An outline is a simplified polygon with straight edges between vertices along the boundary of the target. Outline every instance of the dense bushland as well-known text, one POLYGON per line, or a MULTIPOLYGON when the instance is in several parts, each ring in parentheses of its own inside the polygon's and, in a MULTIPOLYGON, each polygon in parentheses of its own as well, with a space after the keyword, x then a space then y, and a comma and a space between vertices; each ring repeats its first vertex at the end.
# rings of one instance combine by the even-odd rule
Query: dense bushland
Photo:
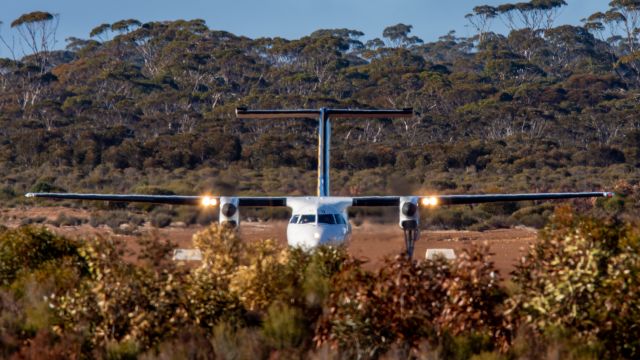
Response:
POLYGON ((386 259, 385 266, 374 272, 363 270, 362 263, 339 248, 320 248, 313 252, 279 248, 270 239, 247 245, 231 230, 215 225, 194 236, 194 242, 203 253, 203 262, 195 267, 169 261, 172 244, 148 238, 137 261, 125 260, 122 244, 109 238, 72 241, 29 226, 0 232, 0 357, 20 359, 39 358, 227 358, 429 358, 466 359, 470 357, 500 359, 551 358, 583 359, 602 358, 637 358, 640 351, 638 327, 640 320, 640 235, 637 228, 614 217, 598 218, 578 216, 572 209, 558 208, 536 244, 531 247, 508 282, 495 270, 485 245, 475 246, 450 263, 443 259, 410 261, 402 256, 386 259))
POLYGON ((18 48, 4 47, 0 70, 0 199, 11 204, 28 190, 161 193, 310 194, 314 192, 316 139, 314 121, 235 121, 233 111, 236 106, 259 108, 339 107, 386 108, 414 107, 416 114, 412 119, 388 121, 343 121, 334 123, 332 162, 334 195, 443 192, 454 193, 612 189, 619 180, 636 187, 639 181, 640 135, 638 116, 640 79, 638 1, 613 0, 578 26, 553 23, 565 1, 545 0, 474 8, 468 18, 477 34, 466 38, 450 33, 429 44, 411 34, 411 25, 390 25, 378 39, 350 29, 322 29, 299 39, 266 38, 250 39, 207 27, 202 19, 141 23, 133 19, 98 25, 87 37, 69 38, 66 50, 52 50, 53 24, 70 19, 40 12, 24 15, 0 31, 0 37, 34 53, 21 58, 18 48), (510 26, 507 35, 493 32, 491 23, 499 19, 510 26), (19 30, 29 27, 39 32, 33 39, 21 38, 19 30))

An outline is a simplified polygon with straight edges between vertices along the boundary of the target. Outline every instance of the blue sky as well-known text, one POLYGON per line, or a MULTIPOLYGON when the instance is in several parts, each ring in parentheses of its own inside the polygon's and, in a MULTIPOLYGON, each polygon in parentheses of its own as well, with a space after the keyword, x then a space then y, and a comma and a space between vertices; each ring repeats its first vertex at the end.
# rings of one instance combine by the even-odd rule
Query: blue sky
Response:
MULTIPOLYGON (((9 35, 9 23, 23 13, 39 10, 60 14, 60 22, 58 34, 58 47, 64 46, 64 39, 70 36, 86 38, 93 27, 104 22, 110 23, 126 18, 134 18, 144 22, 148 21, 203 18, 210 28, 223 30, 253 38, 279 36, 291 39, 301 37, 321 28, 348 28, 364 31, 366 39, 380 37, 384 27, 402 22, 413 25, 413 33, 426 41, 432 41, 451 30, 456 30, 461 37, 472 33, 464 17, 474 6, 484 4, 496 5, 508 2, 501 0, 338 0, 235 0, 228 1, 210 0, 106 0, 99 1, 87 0, 6 0, 0 13, 0 21, 5 22, 0 29, 0 34, 9 35)), ((598 10, 606 10, 609 0, 567 0, 569 5, 563 8, 559 23, 579 24, 579 20, 598 10)), ((7 53, 2 49, 0 55, 7 53)))

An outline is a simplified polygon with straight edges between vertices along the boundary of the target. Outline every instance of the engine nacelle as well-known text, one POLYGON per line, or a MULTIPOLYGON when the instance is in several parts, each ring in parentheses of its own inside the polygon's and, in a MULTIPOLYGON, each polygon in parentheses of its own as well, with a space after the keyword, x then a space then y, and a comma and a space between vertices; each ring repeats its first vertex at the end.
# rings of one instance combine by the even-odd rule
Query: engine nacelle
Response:
POLYGON ((239 206, 239 199, 234 197, 220 197, 219 214, 219 223, 223 225, 227 225, 236 228, 240 225, 239 206))
POLYGON ((419 221, 420 219, 419 212, 418 197, 401 197, 399 205, 399 226, 403 229, 419 229, 419 221))

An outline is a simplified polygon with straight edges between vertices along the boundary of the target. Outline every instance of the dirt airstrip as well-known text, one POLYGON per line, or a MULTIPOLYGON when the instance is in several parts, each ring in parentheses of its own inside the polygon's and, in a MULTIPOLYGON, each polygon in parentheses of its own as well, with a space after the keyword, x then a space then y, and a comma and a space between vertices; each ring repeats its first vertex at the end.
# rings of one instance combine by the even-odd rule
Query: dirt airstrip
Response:
MULTIPOLYGON (((505 278, 512 271, 517 260, 522 257, 527 247, 536 240, 537 231, 527 228, 516 228, 485 231, 422 231, 420 240, 416 244, 414 257, 424 258, 427 248, 452 248, 456 253, 474 243, 487 242, 493 254, 491 259, 505 278)), ((368 261, 366 268, 375 269, 381 266, 384 257, 398 254, 404 250, 403 232, 396 224, 377 224, 364 222, 361 226, 353 226, 353 235, 347 249, 352 255, 368 261)), ((91 213, 87 210, 59 207, 33 207, 23 208, 2 209, 3 225, 16 228, 24 218, 45 217, 50 220, 55 219, 62 212, 69 216, 88 219, 91 213)), ((282 244, 286 244, 286 221, 271 221, 269 222, 243 222, 240 231, 240 236, 247 241, 252 241, 269 238, 276 239, 282 244)), ((117 236, 129 243, 132 251, 137 251, 136 235, 116 235, 106 226, 93 227, 88 224, 78 226, 65 226, 57 227, 50 225, 45 225, 56 233, 73 237, 102 236, 117 236)), ((191 238, 193 234, 203 229, 203 226, 173 226, 157 229, 146 224, 137 231, 142 234, 154 232, 160 237, 172 240, 181 248, 192 248, 191 238)))

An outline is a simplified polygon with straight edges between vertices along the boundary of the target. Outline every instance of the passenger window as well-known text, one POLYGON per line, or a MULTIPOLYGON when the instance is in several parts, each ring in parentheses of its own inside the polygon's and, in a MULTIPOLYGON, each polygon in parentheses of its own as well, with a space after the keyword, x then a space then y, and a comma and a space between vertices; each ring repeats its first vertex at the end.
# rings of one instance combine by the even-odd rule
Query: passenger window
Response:
POLYGON ((314 223, 315 223, 316 219, 316 216, 314 215, 301 215, 299 223, 301 224, 314 223))
POLYGON ((343 217, 341 216, 343 215, 338 214, 334 214, 335 220, 336 218, 336 223, 339 224, 345 224, 345 221, 343 217))
POLYGON ((335 224, 335 220, 332 214, 319 214, 318 217, 318 221, 319 223, 328 224, 335 224))
POLYGON ((299 215, 295 215, 291 218, 290 223, 293 224, 297 224, 299 219, 299 215))

